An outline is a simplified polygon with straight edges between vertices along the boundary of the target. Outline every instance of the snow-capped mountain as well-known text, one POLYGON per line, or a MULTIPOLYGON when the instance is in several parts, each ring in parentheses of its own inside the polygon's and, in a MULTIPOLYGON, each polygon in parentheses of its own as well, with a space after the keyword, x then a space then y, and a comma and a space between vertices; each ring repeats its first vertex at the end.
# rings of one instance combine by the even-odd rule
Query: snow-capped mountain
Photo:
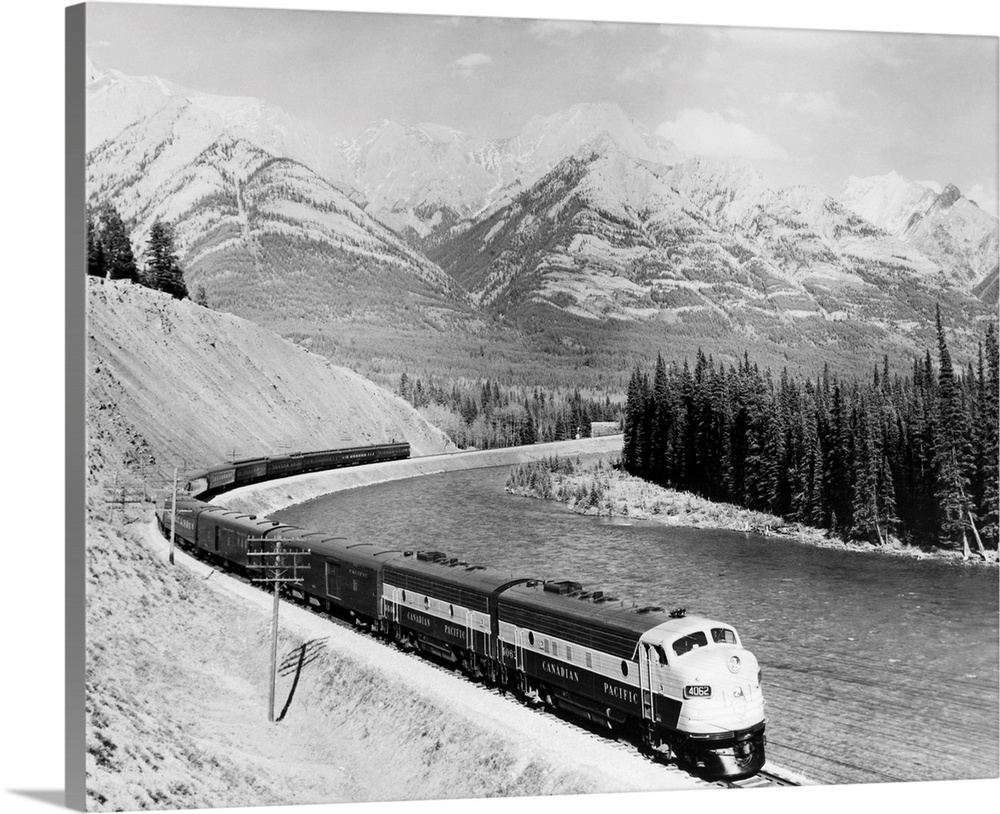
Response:
POLYGON ((669 167, 638 159, 605 133, 563 162, 507 205, 493 211, 429 255, 461 281, 481 304, 510 316, 542 304, 579 316, 741 326, 775 335, 789 330, 789 321, 829 323, 856 320, 879 325, 884 332, 904 332, 933 318, 928 308, 940 286, 939 267, 903 241, 878 228, 819 191, 802 187, 772 191, 745 162, 697 158, 669 167))
POLYGON ((522 186, 529 186, 564 158, 577 152, 581 145, 605 133, 624 152, 639 160, 669 165, 681 160, 682 155, 672 143, 648 131, 643 125, 627 115, 616 104, 606 103, 577 104, 546 117, 533 116, 516 136, 508 140, 492 142, 493 153, 490 160, 497 168, 506 185, 518 180, 522 186))
POLYGON ((969 289, 982 281, 998 264, 998 221, 962 195, 958 188, 949 183, 940 193, 926 185, 909 181, 894 172, 881 176, 848 179, 837 198, 844 206, 893 235, 900 238, 938 264, 949 279, 969 289))
POLYGON ((472 216, 498 182, 494 173, 477 160, 474 143, 461 131, 428 124, 407 127, 390 120, 384 120, 370 126, 345 147, 344 156, 350 167, 351 181, 365 198, 367 211, 400 233, 411 232, 422 238, 434 231, 446 229, 458 220, 472 216))
MULTIPOLYGON (((140 258, 152 222, 159 217, 175 226, 178 251, 190 282, 204 284, 218 305, 257 315, 274 302, 330 316, 342 312, 352 290, 360 300, 374 293, 438 297, 459 305, 464 299, 453 280, 360 207, 353 197, 304 162, 309 146, 320 148, 324 142, 311 139, 312 130, 254 100, 223 99, 161 87, 158 80, 121 78, 95 72, 89 91, 94 102, 88 109, 96 144, 88 153, 88 198, 93 205, 111 201, 131 228, 135 253, 140 258), (120 107, 109 101, 114 94, 125 100, 120 107), (106 104, 115 112, 102 120, 106 104), (124 118, 137 115, 136 119, 122 126, 124 118)), ((335 150, 325 168, 335 167, 344 158, 335 150)))
POLYGON ((860 178, 852 176, 847 180, 838 196, 838 200, 846 207, 889 233, 899 235, 903 234, 914 213, 926 211, 937 197, 937 193, 928 186, 907 180, 894 171, 885 175, 860 178))
POLYGON ((155 217, 174 223, 188 282, 205 284, 213 302, 254 318, 369 316, 394 323, 401 317, 440 325, 429 313, 469 314, 470 300, 495 315, 512 316, 538 307, 577 319, 611 318, 769 336, 775 344, 819 332, 827 344, 857 337, 839 324, 875 326, 882 341, 910 345, 909 332, 932 323, 934 301, 947 301, 970 321, 983 314, 976 298, 996 289, 997 221, 949 187, 939 192, 892 174, 876 179, 851 179, 836 200, 812 188, 772 189, 749 162, 686 156, 611 104, 580 104, 545 117, 535 116, 512 137, 482 140, 441 125, 379 121, 351 140, 338 141, 258 100, 214 96, 184 89, 156 77, 134 77, 93 68, 88 89, 88 188, 91 204, 112 202, 130 227, 137 256, 155 217))
POLYGON ((104 141, 118 137, 122 130, 134 123, 152 117, 164 107, 189 107, 195 115, 174 135, 209 142, 223 133, 233 134, 274 155, 299 161, 330 182, 343 185, 349 173, 340 142, 333 137, 322 134, 312 125, 292 117, 283 111, 256 98, 219 96, 185 88, 156 76, 139 77, 129 76, 118 71, 101 69, 88 58, 87 111, 87 151, 97 149, 104 141))
POLYGON ((457 130, 427 123, 409 127, 387 119, 370 126, 345 149, 344 154, 353 169, 353 182, 366 198, 368 211, 398 231, 410 230, 421 238, 441 233, 458 220, 469 218, 512 198, 597 134, 606 133, 637 159, 670 164, 681 157, 672 144, 648 131, 613 103, 579 104, 546 117, 533 116, 514 137, 487 140, 475 139, 457 130))

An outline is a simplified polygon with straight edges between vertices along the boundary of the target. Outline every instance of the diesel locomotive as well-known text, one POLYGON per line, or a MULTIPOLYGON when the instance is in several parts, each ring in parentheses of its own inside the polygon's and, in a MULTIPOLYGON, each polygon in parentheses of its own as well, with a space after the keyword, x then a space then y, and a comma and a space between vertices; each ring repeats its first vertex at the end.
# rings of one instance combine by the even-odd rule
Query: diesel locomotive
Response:
MULTIPOLYGON (((391 550, 226 509, 199 499, 237 485, 291 474, 290 455, 224 465, 185 478, 189 492, 178 499, 174 514, 169 494, 157 502, 159 528, 168 536, 173 513, 176 542, 229 569, 245 575, 257 540, 280 541, 282 548, 308 552, 303 582, 286 590, 290 598, 347 618, 377 634, 440 661, 451 663, 476 679, 634 738, 645 751, 659 754, 706 778, 734 780, 756 775, 765 763, 765 720, 760 665, 730 624, 656 606, 638 607, 569 579, 548 579, 533 573, 516 577, 435 551, 391 550)), ((408 444, 324 451, 318 458, 301 457, 301 472, 407 456, 408 444)))

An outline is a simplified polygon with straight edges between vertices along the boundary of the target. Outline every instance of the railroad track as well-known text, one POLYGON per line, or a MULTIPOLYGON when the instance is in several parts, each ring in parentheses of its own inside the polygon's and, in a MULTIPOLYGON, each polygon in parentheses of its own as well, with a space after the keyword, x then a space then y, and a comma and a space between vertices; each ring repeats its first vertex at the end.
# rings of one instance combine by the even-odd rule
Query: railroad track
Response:
POLYGON ((797 786, 799 784, 789 779, 768 771, 762 770, 756 775, 745 780, 721 782, 717 785, 727 788, 764 788, 784 786, 797 786))

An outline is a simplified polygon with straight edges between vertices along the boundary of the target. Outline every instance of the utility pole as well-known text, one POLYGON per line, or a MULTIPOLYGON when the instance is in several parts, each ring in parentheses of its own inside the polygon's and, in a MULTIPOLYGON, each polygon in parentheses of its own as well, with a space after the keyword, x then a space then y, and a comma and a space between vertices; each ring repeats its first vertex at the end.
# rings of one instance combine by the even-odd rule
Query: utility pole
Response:
POLYGON ((301 560, 312 552, 308 549, 283 549, 281 540, 260 537, 248 539, 248 569, 263 575, 251 577, 252 582, 260 584, 273 584, 273 604, 269 707, 268 722, 274 722, 277 661, 278 628, 280 587, 284 584, 301 584, 303 580, 298 573, 310 566, 301 560), (257 544, 261 546, 258 550, 249 550, 250 544, 257 544))
POLYGON ((114 478, 114 482, 109 491, 109 496, 104 502, 111 506, 111 513, 112 517, 116 507, 121 509, 123 518, 125 515, 125 504, 138 504, 146 502, 144 497, 140 495, 138 486, 123 485, 119 485, 118 474, 116 471, 114 478))
POLYGON ((170 537, 169 558, 169 562, 172 566, 174 562, 175 529, 176 525, 177 483, 178 471, 176 466, 174 470, 172 499, 171 516, 170 537))

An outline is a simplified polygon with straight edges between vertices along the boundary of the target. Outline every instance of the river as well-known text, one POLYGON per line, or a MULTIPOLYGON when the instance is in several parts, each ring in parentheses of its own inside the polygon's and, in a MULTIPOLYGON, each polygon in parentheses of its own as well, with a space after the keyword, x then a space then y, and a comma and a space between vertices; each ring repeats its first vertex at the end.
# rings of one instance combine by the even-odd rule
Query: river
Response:
POLYGON ((579 516, 560 503, 506 495, 504 487, 508 466, 419 477, 337 493, 278 512, 274 518, 391 548, 441 550, 453 556, 527 576, 570 578, 639 603, 688 608, 689 612, 724 619, 735 625, 762 665, 768 720, 768 758, 820 783, 842 783, 997 777, 999 712, 998 569, 808 546, 788 540, 724 531, 666 528, 656 524, 579 516))

